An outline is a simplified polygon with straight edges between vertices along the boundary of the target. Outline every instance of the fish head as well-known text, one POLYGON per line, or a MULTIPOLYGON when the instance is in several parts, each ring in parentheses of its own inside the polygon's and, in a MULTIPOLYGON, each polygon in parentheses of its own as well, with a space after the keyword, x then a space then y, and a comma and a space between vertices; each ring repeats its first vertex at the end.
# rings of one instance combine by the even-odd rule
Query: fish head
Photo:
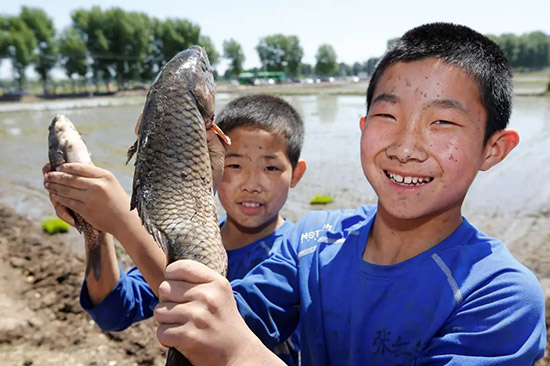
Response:
POLYGON ((213 74, 213 70, 210 64, 206 50, 202 47, 198 46, 193 46, 188 49, 192 54, 193 62, 195 66, 192 70, 193 77, 192 88, 192 92, 195 97, 200 112, 208 129, 212 123, 214 118, 215 100, 215 87, 213 74))

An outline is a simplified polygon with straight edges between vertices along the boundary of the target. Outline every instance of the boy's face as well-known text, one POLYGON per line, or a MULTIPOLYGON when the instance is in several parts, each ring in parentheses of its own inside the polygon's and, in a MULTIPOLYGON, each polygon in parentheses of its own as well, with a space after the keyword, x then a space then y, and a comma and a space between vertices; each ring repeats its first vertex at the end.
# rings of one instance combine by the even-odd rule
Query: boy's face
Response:
POLYGON ((361 143, 361 160, 364 173, 377 193, 381 207, 394 217, 403 219, 426 218, 448 212, 460 213, 460 206, 478 170, 484 169, 484 157, 486 153, 483 143, 487 114, 481 101, 477 84, 464 70, 434 58, 417 61, 396 63, 387 68, 381 76, 375 88, 369 112, 363 129, 361 143))
POLYGON ((286 152, 287 144, 284 136, 253 127, 237 127, 228 134, 232 141, 231 145, 226 146, 224 173, 218 188, 218 195, 221 203, 226 211, 228 218, 244 228, 250 229, 263 228, 271 223, 275 224, 279 218, 279 212, 285 203, 288 195, 289 188, 294 186, 300 178, 294 174, 292 167, 286 152))

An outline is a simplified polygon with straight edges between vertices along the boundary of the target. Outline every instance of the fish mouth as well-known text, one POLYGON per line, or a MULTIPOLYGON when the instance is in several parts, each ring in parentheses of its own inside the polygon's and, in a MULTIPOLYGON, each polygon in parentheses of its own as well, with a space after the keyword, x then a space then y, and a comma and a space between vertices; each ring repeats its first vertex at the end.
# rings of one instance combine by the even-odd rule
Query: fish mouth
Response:
POLYGON ((400 185, 410 187, 426 185, 434 180, 434 177, 429 176, 425 176, 406 174, 399 174, 392 172, 388 170, 384 170, 384 174, 394 183, 400 185))

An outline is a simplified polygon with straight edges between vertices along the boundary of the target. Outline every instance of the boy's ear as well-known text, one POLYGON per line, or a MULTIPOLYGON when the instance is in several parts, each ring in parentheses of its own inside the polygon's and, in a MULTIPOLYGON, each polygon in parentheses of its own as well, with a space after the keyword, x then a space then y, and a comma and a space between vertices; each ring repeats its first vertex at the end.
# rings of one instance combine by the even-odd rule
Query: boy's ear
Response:
POLYGON ((365 124, 366 120, 366 116, 362 116, 361 115, 360 120, 359 126, 361 131, 363 131, 363 128, 365 124))
POLYGON ((484 158, 480 170, 485 171, 497 164, 501 161, 516 147, 519 142, 519 135, 516 131, 509 129, 505 129, 496 132, 490 137, 484 149, 484 158))
POLYGON ((296 165, 296 166, 293 170, 290 185, 291 188, 295 187, 302 177, 305 172, 306 168, 306 162, 303 160, 299 160, 296 165))

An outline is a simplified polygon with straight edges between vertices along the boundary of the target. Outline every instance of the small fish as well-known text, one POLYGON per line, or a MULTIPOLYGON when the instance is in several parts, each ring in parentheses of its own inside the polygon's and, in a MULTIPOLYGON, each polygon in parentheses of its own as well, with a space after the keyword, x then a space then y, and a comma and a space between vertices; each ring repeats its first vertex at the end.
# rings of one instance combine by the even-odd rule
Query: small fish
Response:
MULTIPOLYGON (((168 263, 181 259, 191 259, 201 262, 225 276, 227 268, 227 256, 221 239, 212 183, 212 170, 206 136, 206 129, 217 127, 213 124, 214 110, 214 86, 213 75, 206 51, 201 47, 193 46, 173 57, 163 68, 148 93, 142 116, 138 139, 128 153, 128 160, 136 153, 131 209, 137 208, 142 223, 166 253, 168 263)), ((189 361, 174 349, 169 349, 166 365, 190 365, 189 361)))
MULTIPOLYGON (((52 170, 65 163, 77 163, 92 164, 90 154, 82 138, 73 123, 65 115, 57 115, 53 119, 49 127, 49 136, 48 138, 49 148, 48 152, 50 165, 52 170)), ((86 278, 92 270, 96 281, 100 278, 102 268, 101 255, 101 247, 99 241, 99 231, 95 229, 77 213, 70 211, 73 217, 78 231, 84 235, 85 243, 85 248, 87 253, 88 263, 86 269, 86 278)))

